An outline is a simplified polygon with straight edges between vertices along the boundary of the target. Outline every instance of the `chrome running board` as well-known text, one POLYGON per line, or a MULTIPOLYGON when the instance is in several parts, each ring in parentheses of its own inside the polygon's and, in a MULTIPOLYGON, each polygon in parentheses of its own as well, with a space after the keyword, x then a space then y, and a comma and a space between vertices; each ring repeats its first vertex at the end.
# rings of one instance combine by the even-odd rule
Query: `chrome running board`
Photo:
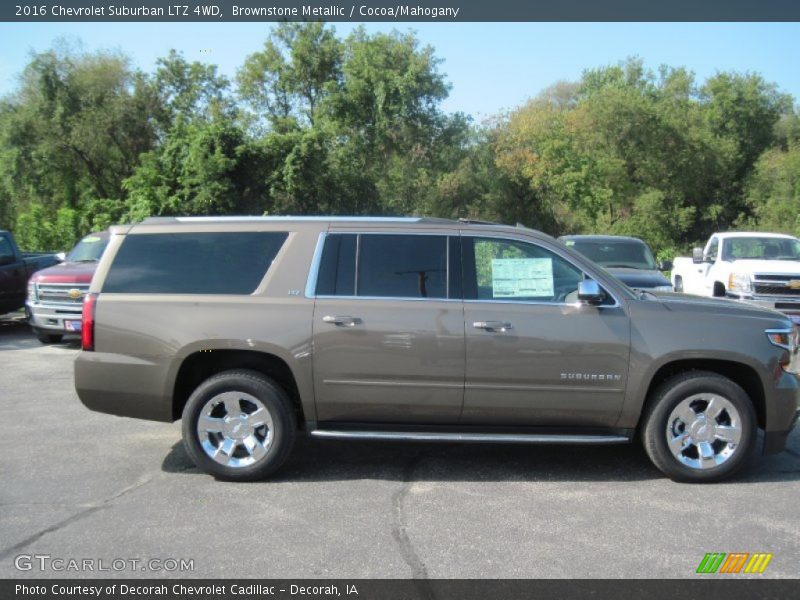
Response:
POLYGON ((418 441, 469 442, 548 444, 616 444, 629 442, 631 438, 620 435, 545 434, 505 433, 484 433, 434 432, 372 431, 327 430, 315 429, 310 432, 311 436, 316 438, 339 439, 418 441))

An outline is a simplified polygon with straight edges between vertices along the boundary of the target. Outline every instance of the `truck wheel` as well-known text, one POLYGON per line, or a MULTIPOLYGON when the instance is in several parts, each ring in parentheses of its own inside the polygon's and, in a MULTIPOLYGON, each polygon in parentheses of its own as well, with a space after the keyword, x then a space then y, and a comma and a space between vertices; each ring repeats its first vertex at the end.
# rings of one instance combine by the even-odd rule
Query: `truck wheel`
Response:
POLYGON ((37 329, 32 330, 40 343, 45 344, 51 344, 60 343, 63 338, 63 334, 53 334, 37 329))
POLYGON ((674 287, 674 291, 677 292, 683 292, 683 281, 681 276, 676 276, 675 278, 674 287))
POLYGON ((272 380, 255 371, 245 370, 232 370, 217 374, 204 381, 192 394, 184 407, 182 429, 184 443, 189 454, 198 467, 220 479, 234 481, 251 481, 265 478, 277 470, 287 458, 294 443, 296 424, 290 400, 285 391, 272 380))
POLYGON ((757 418, 752 402, 741 387, 727 378, 711 372, 694 371, 672 377, 659 387, 653 396, 644 419, 643 442, 647 453, 654 465, 673 480, 689 482, 713 482, 726 478, 744 466, 753 453, 756 445, 757 418))

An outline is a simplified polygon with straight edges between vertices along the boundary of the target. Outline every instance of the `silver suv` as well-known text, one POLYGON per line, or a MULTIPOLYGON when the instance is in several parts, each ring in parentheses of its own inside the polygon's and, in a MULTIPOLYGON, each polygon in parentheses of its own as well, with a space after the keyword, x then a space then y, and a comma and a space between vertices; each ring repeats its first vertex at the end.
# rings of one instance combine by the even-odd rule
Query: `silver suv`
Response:
POLYGON ((547 235, 526 228, 422 218, 155 218, 134 226, 114 228, 83 307, 83 349, 75 364, 76 391, 90 410, 165 422, 183 418, 183 436, 188 451, 199 468, 223 479, 248 480, 269 476, 284 462, 299 431, 318 438, 349 439, 594 444, 626 443, 639 434, 654 465, 676 480, 715 481, 734 473, 755 452, 758 428, 765 430, 764 452, 779 452, 798 417, 797 337, 790 321, 779 313, 730 302, 663 293, 634 292, 586 258, 547 235))

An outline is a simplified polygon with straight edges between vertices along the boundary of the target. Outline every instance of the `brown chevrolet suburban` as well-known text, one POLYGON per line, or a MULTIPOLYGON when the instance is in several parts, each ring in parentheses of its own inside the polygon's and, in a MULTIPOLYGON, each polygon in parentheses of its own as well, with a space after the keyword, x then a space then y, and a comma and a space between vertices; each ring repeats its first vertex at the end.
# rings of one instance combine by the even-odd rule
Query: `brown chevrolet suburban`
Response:
POLYGON ((714 482, 737 471, 756 450, 758 428, 764 430, 764 453, 780 452, 798 418, 797 333, 783 314, 728 301, 664 293, 634 292, 591 261, 545 234, 519 227, 424 218, 153 218, 134 226, 115 227, 84 302, 81 352, 74 367, 78 396, 90 410, 167 422, 183 417, 183 435, 188 452, 199 467, 221 479, 248 480, 271 475, 287 458, 298 430, 319 438, 351 439, 593 444, 625 443, 639 435, 653 463, 671 479, 714 482))

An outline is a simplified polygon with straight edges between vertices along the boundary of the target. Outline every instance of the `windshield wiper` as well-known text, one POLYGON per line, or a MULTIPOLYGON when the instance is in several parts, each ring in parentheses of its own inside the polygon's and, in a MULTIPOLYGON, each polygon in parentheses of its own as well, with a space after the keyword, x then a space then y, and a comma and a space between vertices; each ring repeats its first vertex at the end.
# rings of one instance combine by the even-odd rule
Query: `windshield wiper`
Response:
POLYGON ((641 267, 628 264, 608 264, 603 266, 606 268, 627 268, 640 269, 641 267))

